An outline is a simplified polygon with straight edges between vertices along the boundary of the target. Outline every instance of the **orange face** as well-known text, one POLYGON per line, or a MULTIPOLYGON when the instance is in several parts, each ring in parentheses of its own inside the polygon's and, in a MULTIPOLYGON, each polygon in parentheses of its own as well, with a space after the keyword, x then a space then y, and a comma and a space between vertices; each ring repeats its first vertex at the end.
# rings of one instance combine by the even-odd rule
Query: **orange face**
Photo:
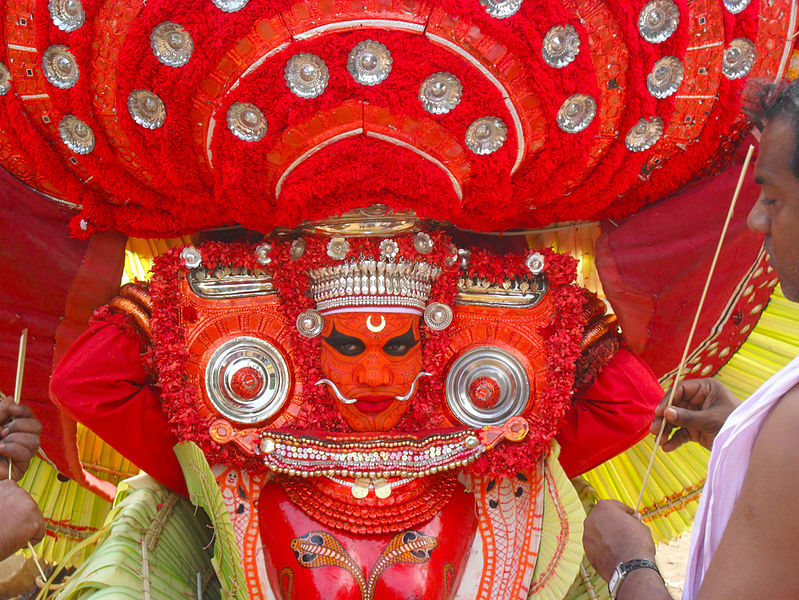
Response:
POLYGON ((376 312, 348 312, 325 316, 321 360, 323 375, 334 384, 340 396, 328 388, 346 422, 354 431, 387 431, 396 425, 409 408, 411 399, 401 401, 397 397, 407 396, 422 368, 422 353, 420 341, 420 317, 413 314, 382 313, 376 312))

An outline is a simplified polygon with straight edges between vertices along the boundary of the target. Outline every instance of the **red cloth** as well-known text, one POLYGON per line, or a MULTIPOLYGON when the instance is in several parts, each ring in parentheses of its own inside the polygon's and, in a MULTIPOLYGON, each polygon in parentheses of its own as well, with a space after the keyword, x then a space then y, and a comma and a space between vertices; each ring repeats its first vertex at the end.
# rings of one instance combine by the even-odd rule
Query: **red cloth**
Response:
POLYGON ((560 462, 569 477, 574 477, 595 467, 625 450, 639 441, 648 433, 656 405, 663 396, 663 392, 650 368, 639 358, 627 350, 621 348, 599 374, 593 384, 566 415, 556 438, 561 446, 560 462))
POLYGON ((138 467, 178 493, 188 495, 182 471, 172 448, 178 441, 172 433, 160 403, 159 388, 147 384, 143 362, 140 356, 141 344, 134 334, 125 328, 125 316, 114 314, 106 320, 98 320, 73 344, 62 358, 52 376, 50 387, 51 397, 68 415, 87 426, 138 467))

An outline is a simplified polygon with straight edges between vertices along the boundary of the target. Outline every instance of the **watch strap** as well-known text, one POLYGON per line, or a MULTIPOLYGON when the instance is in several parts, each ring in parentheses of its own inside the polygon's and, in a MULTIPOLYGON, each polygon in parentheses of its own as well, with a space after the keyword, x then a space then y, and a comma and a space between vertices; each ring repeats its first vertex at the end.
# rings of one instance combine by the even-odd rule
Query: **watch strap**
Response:
POLYGON ((629 573, 638 569, 647 568, 655 571, 662 578, 662 576, 655 562, 645 558, 639 558, 628 561, 621 562, 615 568, 608 584, 609 593, 611 600, 616 600, 617 596, 622 584, 629 573))

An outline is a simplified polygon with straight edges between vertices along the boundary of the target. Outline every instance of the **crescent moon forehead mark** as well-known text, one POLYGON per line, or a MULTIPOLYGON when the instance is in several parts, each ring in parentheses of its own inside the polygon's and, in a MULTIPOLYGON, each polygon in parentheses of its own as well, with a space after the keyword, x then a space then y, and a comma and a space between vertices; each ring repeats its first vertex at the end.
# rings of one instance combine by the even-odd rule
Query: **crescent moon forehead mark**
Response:
POLYGON ((377 333, 381 332, 386 326, 386 321, 384 315, 380 315, 380 324, 376 326, 372 324, 372 319, 373 315, 369 314, 367 318, 366 323, 367 328, 372 332, 377 333))

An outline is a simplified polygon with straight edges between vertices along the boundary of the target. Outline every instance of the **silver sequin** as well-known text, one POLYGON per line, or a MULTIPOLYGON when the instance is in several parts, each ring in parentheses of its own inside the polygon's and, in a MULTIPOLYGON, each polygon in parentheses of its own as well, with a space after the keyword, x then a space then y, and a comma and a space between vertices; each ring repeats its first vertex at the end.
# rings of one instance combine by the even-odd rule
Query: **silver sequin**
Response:
POLYGON ((80 0, 50 0, 48 5, 51 18, 55 26, 66 32, 71 32, 77 30, 84 24, 86 15, 80 0))
POLYGON ((542 54, 545 61, 548 65, 557 68, 561 68, 567 65, 573 61, 579 53, 580 45, 580 38, 575 28, 569 24, 564 26, 554 26, 548 31, 543 40, 542 47, 542 54))
POLYGON ((727 11, 732 14, 736 14, 742 12, 750 4, 750 0, 724 0, 724 5, 727 11))
POLYGON ((684 69, 679 59, 673 56, 668 56, 660 59, 655 63, 651 71, 647 77, 647 87, 652 96, 660 99, 668 97, 677 91, 683 79, 684 69))
POLYGON ((562 105, 558 111, 557 116, 557 121, 560 128, 567 133, 576 133, 582 131, 589 126, 596 114, 597 106, 595 101, 591 96, 583 94, 574 94, 567 99, 562 105))
POLYGON ((95 143, 95 137, 90 127, 84 121, 73 115, 66 115, 62 119, 59 125, 59 133, 62 140, 69 149, 78 154, 88 154, 94 149, 95 143))
POLYGON ((194 46, 192 38, 182 25, 169 21, 165 21, 153 28, 150 37, 150 46, 157 59, 163 64, 173 67, 181 67, 188 63, 192 55, 194 46))
POLYGON ((512 16, 520 9, 523 0, 479 0, 481 5, 483 6, 488 14, 495 18, 502 19, 512 16))
POLYGON ((224 12, 235 12, 242 9, 248 4, 249 0, 212 0, 213 4, 218 8, 224 12))
POLYGON ((753 42, 745 38, 738 38, 733 40, 723 54, 722 71, 725 76, 730 79, 737 79, 743 77, 749 73, 753 67, 756 59, 756 49, 753 42))
POLYGON ((476 154, 483 155, 493 153, 503 145, 507 138, 507 127, 501 118, 488 116, 479 118, 472 123, 467 130, 465 137, 465 142, 468 148, 476 154))
POLYGON ((309 309, 299 314, 296 321, 296 326, 299 333, 303 336, 309 338, 315 337, 321 333, 324 327, 324 318, 317 310, 309 309))
POLYGON ((414 248, 421 254, 429 254, 433 249, 433 242, 430 236, 427 233, 421 232, 415 235, 414 240, 414 248))
POLYGON ((66 89, 70 88, 76 84, 79 78, 79 70, 77 62, 73 54, 63 45, 52 45, 43 53, 42 62, 42 69, 46 79, 54 86, 62 89, 66 89))
POLYGON ((638 24, 640 33, 645 40, 652 43, 659 43, 664 41, 670 37, 677 29, 679 22, 679 10, 676 4, 671 0, 652 0, 644 6, 639 15, 638 24))
POLYGON ((184 262, 185 267, 191 269, 198 267, 202 264, 202 255, 199 249, 193 246, 188 246, 183 249, 180 255, 184 262))
POLYGON ((155 129, 161 127, 164 123, 166 116, 166 110, 163 101, 154 93, 148 90, 136 89, 130 93, 127 104, 129 113, 135 122, 145 128, 150 129, 155 129))
POLYGON ((272 245, 266 242, 260 244, 256 247, 255 251, 257 258, 258 263, 265 266, 272 262, 272 260, 269 256, 272 250, 272 245))
POLYGON ((348 56, 347 68, 355 81, 363 85, 371 86, 382 82, 387 78, 392 68, 393 60, 390 52, 384 44, 371 40, 364 40, 355 45, 348 56))
POLYGON ((448 305, 437 302, 431 302, 426 308, 424 312, 424 320, 426 325, 432 330, 439 331, 447 328, 453 322, 453 311, 448 305))
POLYGON ((532 274, 536 275, 542 272, 545 266, 545 260, 543 256, 538 252, 534 252, 528 256, 525 262, 526 265, 532 274))
POLYGON ((662 134, 664 127, 664 123, 660 117, 656 116, 649 118, 641 118, 636 125, 631 128, 625 139, 625 143, 628 149, 635 152, 646 150, 656 143, 662 134))
POLYGON ((439 72, 433 74, 425 79, 420 86, 419 93, 419 98, 423 105, 426 111, 432 114, 444 114, 449 112, 455 108, 460 102, 462 97, 463 87, 456 76, 445 72, 439 72))
POLYGON ((301 258, 305 252, 306 248, 306 241, 302 238, 296 238, 292 243, 290 249, 290 258, 295 261, 301 258))
POLYGON ((267 122, 265 117, 262 112, 258 107, 251 103, 236 102, 228 109, 226 118, 229 129, 235 136, 244 141, 249 142, 254 142, 263 138, 267 131, 267 122))
POLYGON ((327 253, 329 257, 335 260, 344 260, 350 248, 346 239, 342 237, 332 237, 328 243, 327 248, 327 253))
POLYGON ((9 70, 4 64, 0 63, 0 96, 7 94, 11 88, 12 77, 9 70))
POLYGON ((393 261, 399 253, 399 247, 395 241, 389 239, 385 239, 380 242, 379 246, 380 252, 380 256, 381 260, 389 260, 393 261))
POLYGON ((299 97, 306 98, 314 98, 323 93, 327 86, 329 79, 328 69, 322 59, 312 53, 300 53, 290 58, 287 62, 285 69, 285 80, 290 90, 299 97))

